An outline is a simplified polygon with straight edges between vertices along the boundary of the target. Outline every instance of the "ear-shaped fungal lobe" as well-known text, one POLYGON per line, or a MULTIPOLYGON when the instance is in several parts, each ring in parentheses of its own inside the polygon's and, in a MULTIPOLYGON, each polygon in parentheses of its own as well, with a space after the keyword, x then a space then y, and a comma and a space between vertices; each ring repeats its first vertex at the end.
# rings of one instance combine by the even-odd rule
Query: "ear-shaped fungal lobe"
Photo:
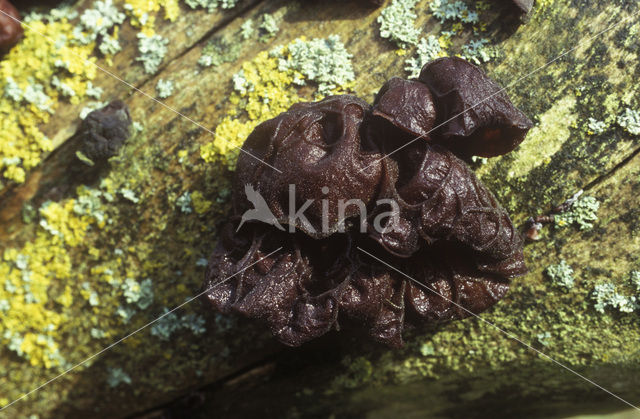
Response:
POLYGON ((16 8, 7 0, 0 0, 0 53, 7 51, 17 44, 23 34, 23 29, 21 25, 17 20, 21 19, 20 15, 16 8))
POLYGON ((398 195, 402 198, 401 202, 412 207, 419 206, 419 234, 429 243, 443 240, 459 244, 472 250, 471 258, 479 271, 497 274, 509 279, 527 273, 522 252, 523 244, 521 236, 511 221, 506 211, 502 208, 493 195, 477 178, 464 162, 447 150, 437 145, 427 145, 427 150, 420 168, 409 182, 399 186, 398 195))
MULTIPOLYGON (((339 230, 345 219, 358 216, 375 196, 381 173, 380 154, 363 148, 361 133, 361 125, 369 107, 365 102, 353 96, 344 95, 330 97, 316 103, 300 103, 293 106, 286 112, 258 126, 242 147, 248 153, 241 153, 238 160, 235 187, 236 191, 249 184, 260 194, 279 223, 293 226, 315 238, 327 237, 339 230), (279 172, 261 162, 255 156, 279 170, 279 172), (291 203, 295 204, 292 212, 291 203)), ((244 195, 235 194, 234 206, 237 214, 252 208, 244 195)))
MULTIPOLYGON (((443 242, 450 242, 470 251, 468 257, 478 271, 498 275, 504 278, 511 278, 527 273, 522 252, 523 244, 522 238, 505 211, 492 194, 477 178, 464 162, 443 147, 424 143, 419 146, 424 149, 421 162, 410 179, 399 181, 391 168, 385 172, 389 177, 380 192, 397 204, 397 212, 388 218, 388 222, 382 230, 377 226, 368 229, 370 237, 377 241, 391 254, 405 258, 411 257, 421 249, 443 242)), ((402 159, 402 153, 398 153, 397 159, 402 159)))
POLYGON ((472 156, 494 157, 511 151, 523 141, 532 123, 524 114, 513 105, 504 91, 477 67, 461 58, 453 57, 446 57, 437 59, 425 65, 420 73, 419 80, 427 86, 433 95, 437 114, 437 125, 443 125, 436 130, 441 139, 441 143, 463 159, 472 156))
POLYGON ((436 113, 430 89, 421 82, 392 77, 379 91, 375 99, 373 107, 373 115, 383 118, 396 127, 416 138, 420 137, 426 141, 430 139, 429 132, 434 126, 436 118, 436 113))
POLYGON ((102 108, 91 112, 85 118, 78 129, 75 135, 79 137, 81 141, 80 152, 93 162, 103 162, 116 155, 122 146, 130 136, 130 129, 132 122, 129 112, 128 106, 120 100, 115 100, 102 108))
POLYGON ((472 260, 470 250, 452 243, 442 242, 437 245, 424 250, 413 258, 419 263, 409 261, 405 264, 407 273, 425 285, 420 285, 413 281, 407 283, 406 299, 407 313, 408 318, 417 319, 423 322, 441 322, 465 318, 483 311, 492 306, 506 294, 509 288, 508 280, 499 275, 484 273, 477 270, 472 260))
POLYGON ((203 288, 208 291, 204 296, 204 300, 215 309, 224 313, 236 313, 265 322, 274 335, 282 342, 291 346, 298 346, 329 331, 336 326, 341 296, 345 291, 349 276, 346 262, 345 237, 320 240, 314 240, 303 234, 287 234, 269 226, 254 223, 241 230, 239 236, 234 235, 232 227, 237 226, 229 223, 210 259, 203 288))

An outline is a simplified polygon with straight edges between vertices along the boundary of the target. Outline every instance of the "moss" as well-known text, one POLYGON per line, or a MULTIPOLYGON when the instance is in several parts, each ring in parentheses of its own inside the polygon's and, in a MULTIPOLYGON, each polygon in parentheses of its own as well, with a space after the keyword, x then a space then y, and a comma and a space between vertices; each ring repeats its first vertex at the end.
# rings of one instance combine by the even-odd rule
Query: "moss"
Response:
POLYGON ((542 166, 550 162, 550 157, 554 155, 569 138, 571 134, 570 127, 578 121, 578 116, 575 111, 576 99, 573 95, 568 95, 554 103, 550 109, 536 118, 538 122, 528 135, 526 139, 511 157, 513 159, 512 168, 509 174, 513 177, 518 177, 526 174, 536 167, 542 166))

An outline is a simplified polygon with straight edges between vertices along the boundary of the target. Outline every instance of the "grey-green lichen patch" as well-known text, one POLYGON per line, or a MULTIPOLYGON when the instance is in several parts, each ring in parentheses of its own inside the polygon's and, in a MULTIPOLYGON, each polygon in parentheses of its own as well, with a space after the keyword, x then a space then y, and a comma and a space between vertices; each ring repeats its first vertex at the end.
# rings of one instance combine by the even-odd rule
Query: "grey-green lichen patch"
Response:
POLYGON ((489 62, 489 61, 498 56, 497 50, 493 47, 489 45, 490 43, 489 39, 485 38, 473 39, 466 44, 462 46, 461 57, 477 65, 489 62))
POLYGON ((330 35, 326 38, 314 39, 309 41, 298 39, 288 45, 288 57, 279 59, 279 71, 293 70, 303 75, 304 79, 299 78, 293 81, 299 84, 305 84, 305 80, 316 82, 318 86, 318 94, 323 96, 329 94, 337 88, 347 86, 356 79, 351 61, 352 55, 348 53, 343 43, 338 35, 330 35))
POLYGON ((442 23, 446 21, 460 21, 464 23, 477 23, 479 20, 478 14, 474 11, 470 10, 465 2, 458 0, 434 0, 430 2, 429 7, 434 16, 442 23))
POLYGON ((107 384, 112 388, 117 387, 122 384, 126 384, 131 385, 132 381, 131 377, 125 372, 124 372, 122 368, 108 368, 107 384))
POLYGON ((205 323, 206 323, 205 319, 201 316, 195 313, 188 313, 180 317, 174 312, 170 312, 166 307, 160 318, 151 328, 151 335, 156 337, 161 340, 168 341, 173 333, 180 330, 189 330, 195 335, 200 335, 206 331, 205 323))
POLYGON ((563 258, 560 263, 548 266, 545 272, 547 276, 551 279, 554 285, 562 287, 569 289, 574 286, 574 272, 570 265, 563 258))
POLYGON ((389 39, 401 48, 405 48, 418 42, 420 32, 415 26, 415 20, 417 17, 414 8, 418 0, 393 0, 388 6, 382 10, 377 20, 380 26, 380 37, 389 39))
POLYGON ((228 62, 232 62, 239 58, 242 48, 242 43, 231 41, 224 37, 217 37, 209 41, 202 51, 201 56, 198 61, 198 64, 203 67, 215 67, 228 62))
POLYGON ((603 134, 608 126, 606 122, 597 120, 593 118, 590 117, 587 122, 588 132, 589 135, 598 135, 603 134))
POLYGON ((248 19, 241 25, 240 30, 240 35, 243 40, 247 40, 252 37, 252 36, 255 32, 255 30, 253 26, 253 21, 252 19, 248 19))
POLYGON ((186 5, 193 9, 201 8, 205 9, 210 13, 215 12, 218 8, 225 9, 230 9, 236 6, 239 0, 184 0, 186 5))
POLYGON ((123 294, 127 303, 131 304, 135 304, 142 310, 146 309, 152 304, 154 296, 153 289, 153 285, 151 279, 148 278, 139 283, 139 282, 132 278, 126 278, 122 285, 123 294))
POLYGON ((156 92, 158 97, 164 99, 170 97, 173 93, 175 87, 173 81, 169 80, 165 80, 161 78, 157 81, 156 86, 156 92))
POLYGON ((581 196, 570 206, 569 210, 555 216, 555 226, 561 226, 576 225, 581 230, 589 230, 593 228, 593 222, 598 218, 597 214, 600 204, 596 198, 589 196, 581 196))
POLYGON ((422 68, 426 63, 444 55, 444 50, 438 38, 434 35, 429 35, 427 38, 421 37, 417 45, 415 56, 408 58, 405 62, 405 69, 409 74, 409 78, 417 78, 419 75, 422 68))
POLYGON ((103 36, 102 40, 98 48, 100 52, 104 55, 113 55, 119 52, 122 48, 117 38, 114 36, 108 35, 103 36))
POLYGON ((626 108, 623 114, 620 115, 617 120, 618 124, 623 128, 629 133, 633 135, 640 135, 640 112, 629 108, 626 108))
POLYGON ((259 26, 262 36, 261 34, 260 40, 264 42, 268 41, 270 39, 276 35, 279 30, 278 19, 273 15, 268 13, 262 14, 262 20, 259 26))
MULTIPOLYGON (((75 40, 84 44, 88 44, 97 40, 98 37, 103 37, 103 43, 105 38, 109 37, 109 32, 113 26, 124 22, 126 15, 118 10, 118 8, 114 5, 112 0, 106 0, 102 1, 95 1, 91 8, 85 10, 80 17, 79 22, 80 24, 75 28, 74 33, 75 40)), ((107 50, 113 49, 113 45, 105 45, 104 48, 101 44, 99 48, 102 52, 103 48, 107 50)), ((113 44, 113 39, 106 42, 113 44)))
POLYGON ((156 73, 167 52, 167 46, 169 41, 161 36, 156 34, 149 36, 142 32, 137 34, 138 40, 138 49, 141 55, 135 59, 143 64, 144 70, 147 74, 152 74, 156 73))
POLYGON ((189 214, 193 212, 192 205, 192 199, 191 195, 189 191, 185 191, 176 201, 176 205, 180 210, 181 212, 185 214, 189 214))
POLYGON ((614 282, 608 281, 597 283, 594 288, 591 296, 594 303, 595 310, 601 313, 605 313, 608 309, 622 313, 632 313, 640 308, 640 271, 631 271, 627 280, 614 282))

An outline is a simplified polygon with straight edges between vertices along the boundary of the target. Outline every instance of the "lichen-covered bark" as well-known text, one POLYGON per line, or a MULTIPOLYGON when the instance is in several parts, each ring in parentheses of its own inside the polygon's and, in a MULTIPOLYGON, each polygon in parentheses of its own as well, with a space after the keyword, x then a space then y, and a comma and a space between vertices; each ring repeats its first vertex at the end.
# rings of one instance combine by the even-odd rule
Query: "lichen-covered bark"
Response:
MULTIPOLYGON (((43 289, 37 303, 17 305, 3 315, 3 333, 27 325, 34 334, 56 320, 55 346, 63 362, 51 361, 52 348, 36 344, 21 355, 5 346, 0 354, 0 401, 5 404, 37 386, 197 293, 203 277, 201 262, 215 246, 218 228, 226 219, 233 149, 205 154, 199 149, 214 140, 210 133, 99 72, 94 83, 105 88, 105 96, 127 101, 134 121, 142 124, 106 173, 87 190, 69 189, 64 169, 73 155, 70 138, 80 105, 63 104, 43 129, 58 148, 27 176, 25 183, 0 190, 0 273, 18 283, 25 269, 43 289), (153 303, 148 306, 130 296, 126 278, 152 282, 153 303), (136 312, 126 324, 121 309, 135 308, 136 312), (79 202, 100 202, 80 211, 72 210, 79 202), (60 238, 52 230, 67 232, 60 238)), ((57 417, 73 415, 122 416, 168 403, 199 388, 205 403, 197 408, 199 414, 223 413, 238 416, 265 412, 272 415, 370 415, 384 418, 392 412, 438 416, 466 416, 487 411, 505 416, 579 413, 586 407, 613 409, 626 406, 565 370, 545 360, 491 326, 472 318, 430 330, 412 331, 403 350, 389 350, 352 335, 336 334, 294 350, 279 346, 262 327, 237 319, 207 314, 194 303, 177 312, 174 326, 150 327, 2 412, 14 417, 57 417), (131 383, 108 384, 117 369, 129 375, 131 383), (206 318, 205 331, 198 334, 189 314, 206 318), (253 400, 243 410, 238 410, 239 401, 253 400)), ((631 271, 639 270, 640 220, 636 197, 640 188, 639 140, 617 125, 616 117, 626 108, 638 109, 638 22, 632 19, 594 39, 582 41, 575 51, 508 88, 512 99, 537 125, 515 153, 473 165, 480 178, 492 189, 519 225, 529 216, 544 213, 583 187, 602 203, 593 230, 581 231, 573 226, 544 227, 541 240, 524 248, 531 274, 515 282, 507 298, 482 317, 635 404, 639 401, 638 312, 595 311, 593 294, 596 284, 614 283, 622 293, 634 293, 627 280, 631 271), (565 259, 575 271, 573 288, 556 287, 544 274, 545 268, 565 259), (590 117, 607 122, 603 133, 593 133, 587 124, 590 117)), ((275 110, 299 99, 313 100, 314 86, 296 87, 265 52, 305 35, 309 38, 339 34, 351 55, 357 79, 349 89, 371 102, 376 91, 391 76, 404 76, 404 59, 387 40, 380 39, 375 20, 380 12, 353 2, 282 2, 245 2, 230 11, 209 14, 184 7, 175 23, 158 20, 155 30, 172 40, 160 72, 149 78, 135 61, 137 30, 125 23, 121 30, 122 51, 108 69, 152 95, 158 78, 174 80, 178 87, 166 103, 211 130, 222 125, 235 142, 270 112, 257 107, 256 91, 278 92, 275 110), (217 67, 199 68, 197 62, 209 40, 219 43, 224 39, 240 46, 217 67), (257 34, 245 41, 238 35, 242 24, 253 18, 256 28, 267 11, 280 21, 280 32, 259 42, 257 34), (243 68, 257 89, 244 95, 233 96, 231 75, 243 68)), ((640 10, 634 1, 594 1, 538 0, 528 22, 520 26, 497 5, 482 13, 488 37, 496 46, 497 57, 484 68, 504 86, 533 71, 580 41, 640 10)), ((429 1, 419 1, 417 25, 432 34, 450 28, 427 13, 429 1)), ((454 45, 463 44, 472 33, 469 28, 451 40, 454 45)), ((194 406, 183 400, 166 408, 183 410, 194 406)))

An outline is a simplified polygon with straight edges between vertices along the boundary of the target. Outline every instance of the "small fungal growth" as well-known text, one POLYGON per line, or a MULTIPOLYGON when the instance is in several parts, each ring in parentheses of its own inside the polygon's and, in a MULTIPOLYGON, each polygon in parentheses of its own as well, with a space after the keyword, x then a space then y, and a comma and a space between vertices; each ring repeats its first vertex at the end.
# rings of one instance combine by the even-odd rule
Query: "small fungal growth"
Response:
POLYGON ((21 19, 20 15, 16 8, 7 0, 0 0, 0 53, 5 52, 18 43, 24 32, 20 23, 14 19, 21 19))
POLYGON ((77 155, 80 160, 91 166, 98 162, 105 162, 111 157, 115 156, 130 135, 131 119, 127 105, 123 102, 119 100, 115 100, 104 107, 100 109, 90 112, 83 121, 75 135, 76 137, 80 138, 81 144, 80 149, 77 155))
POLYGON ((281 342, 295 347, 335 329, 360 328, 374 339, 394 347, 401 346, 404 325, 420 325, 464 318, 489 308, 506 294, 511 279, 525 273, 522 240, 506 212, 457 154, 480 153, 491 157, 508 151, 524 138, 525 132, 512 128, 531 124, 504 96, 496 95, 456 132, 456 141, 444 135, 451 131, 429 133, 440 118, 451 117, 451 99, 437 95, 446 80, 462 103, 471 95, 464 90, 475 87, 482 95, 496 86, 483 72, 470 70, 453 57, 425 65, 419 81, 393 78, 378 93, 373 108, 359 98, 349 95, 331 96, 319 102, 294 104, 288 111, 257 126, 242 146, 249 153, 239 155, 233 193, 233 214, 209 260, 204 286, 204 300, 218 312, 239 314, 263 321, 281 342), (261 208, 272 215, 247 222, 244 218, 261 208), (452 64, 452 72, 443 77, 433 73, 452 64), (354 204, 341 208, 346 200, 354 204))

